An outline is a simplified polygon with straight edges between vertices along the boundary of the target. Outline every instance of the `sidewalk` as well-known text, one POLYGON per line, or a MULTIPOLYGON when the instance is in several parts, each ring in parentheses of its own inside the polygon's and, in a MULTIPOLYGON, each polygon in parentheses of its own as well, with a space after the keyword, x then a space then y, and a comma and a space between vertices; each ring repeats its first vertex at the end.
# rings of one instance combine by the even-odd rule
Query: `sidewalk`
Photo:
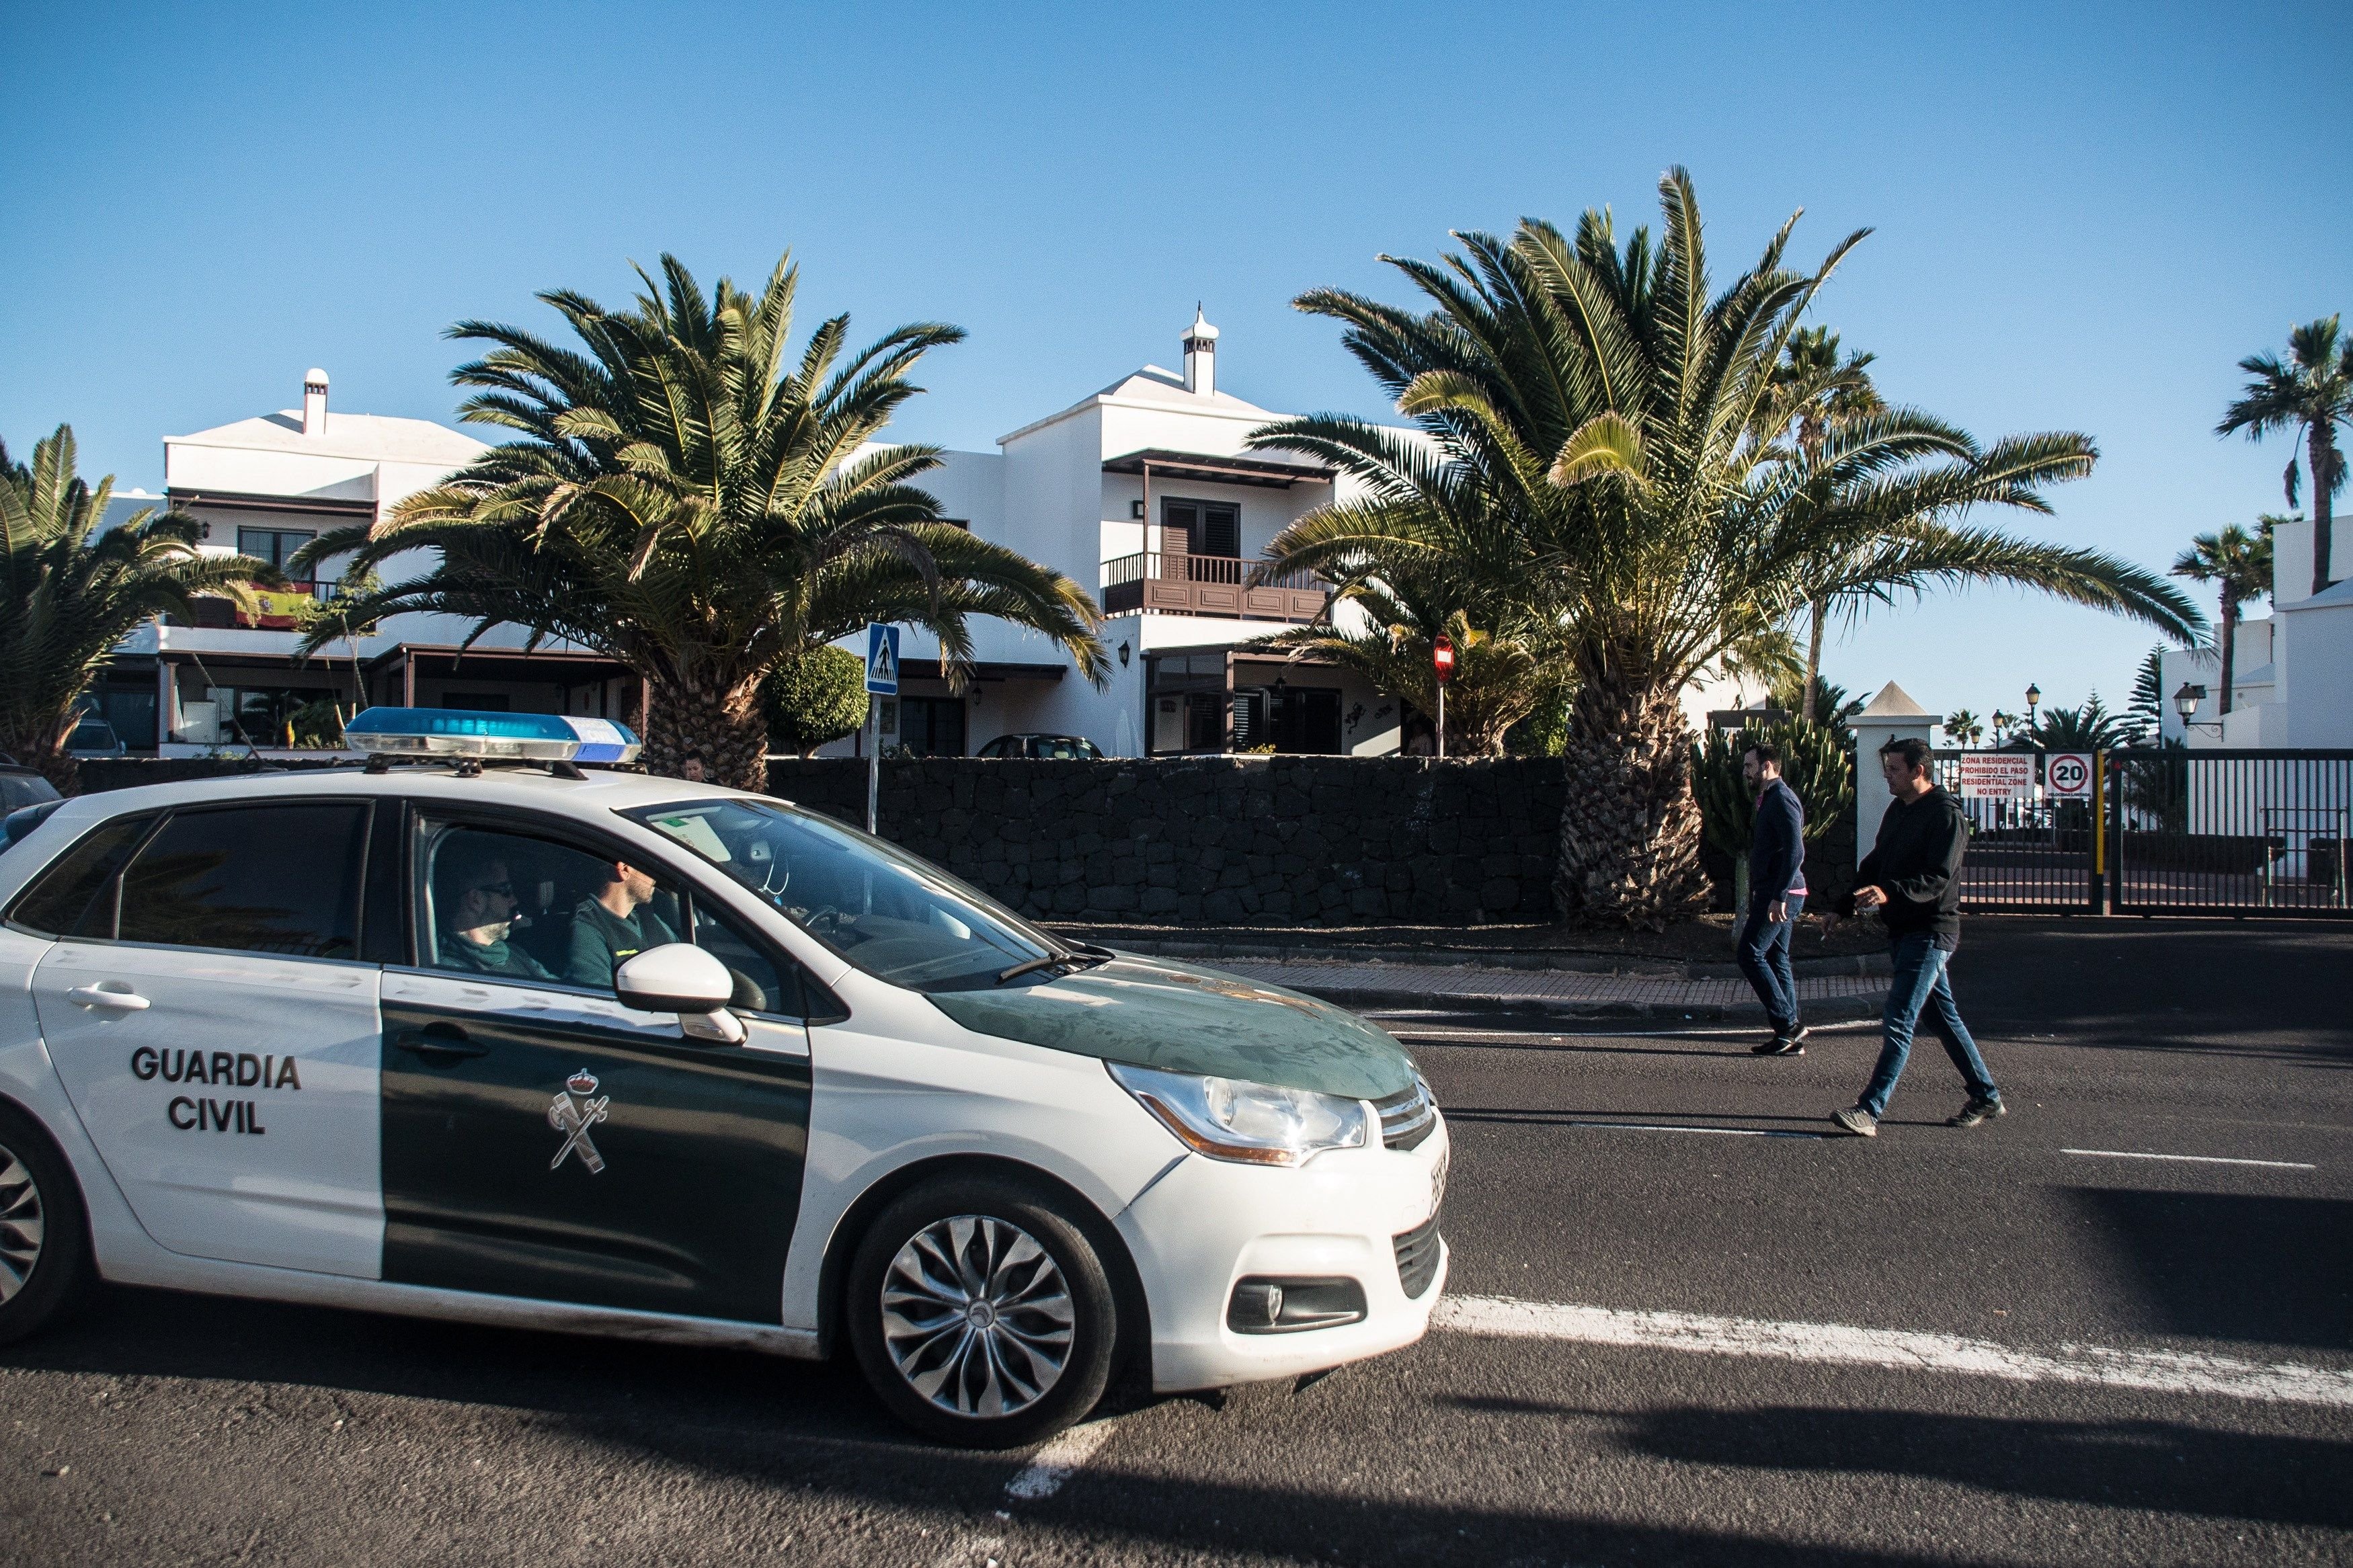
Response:
MULTIPOLYGON (((1746 980, 1592 973, 1563 969, 1498 968, 1472 963, 1450 964, 1351 961, 1320 957, 1283 961, 1232 957, 1195 960, 1246 978, 1301 991, 1351 1008, 1412 1008, 1545 1013, 1567 1016, 1765 1022, 1764 1011, 1746 980)), ((1887 984, 1883 976, 1849 974, 1799 977, 1799 1000, 1810 1023, 1877 1016, 1887 984)))
MULTIPOLYGON (((1122 950, 1178 959, 1303 992, 1356 1009, 1436 1009, 1574 1017, 1765 1023, 1763 1009, 1732 962, 1694 962, 1680 952, 1614 952, 1534 944, 1530 934, 1511 933, 1499 941, 1415 931, 1145 927, 1057 923, 1058 932, 1122 950)), ((1886 988, 1884 950, 1810 956, 1797 962, 1799 996, 1809 1021, 1824 1022, 1877 1016, 1886 988)))

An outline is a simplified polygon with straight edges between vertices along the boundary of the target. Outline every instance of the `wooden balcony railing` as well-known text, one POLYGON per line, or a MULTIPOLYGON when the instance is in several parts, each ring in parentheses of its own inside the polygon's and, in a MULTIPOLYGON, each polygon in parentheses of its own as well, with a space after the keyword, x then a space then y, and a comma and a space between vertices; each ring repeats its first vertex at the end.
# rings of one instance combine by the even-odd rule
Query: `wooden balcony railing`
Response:
POLYGON ((1257 584, 1249 581, 1254 563, 1239 558, 1145 551, 1101 563, 1102 605, 1109 615, 1138 611, 1302 622, 1312 620, 1323 612, 1330 591, 1313 573, 1302 571, 1279 574, 1257 584))

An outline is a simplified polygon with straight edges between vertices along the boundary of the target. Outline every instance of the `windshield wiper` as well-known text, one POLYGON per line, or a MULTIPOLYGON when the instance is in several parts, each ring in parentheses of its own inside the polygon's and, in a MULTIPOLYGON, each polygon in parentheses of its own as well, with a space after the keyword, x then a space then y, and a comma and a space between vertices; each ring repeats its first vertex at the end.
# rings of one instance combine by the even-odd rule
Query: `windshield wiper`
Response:
POLYGON ((997 977, 997 984, 1001 985, 1023 975, 1053 967, 1067 965, 1085 967, 1107 962, 1114 955, 1105 950, 1082 947, 1065 953, 1046 955, 1014 965, 1001 972, 997 977))

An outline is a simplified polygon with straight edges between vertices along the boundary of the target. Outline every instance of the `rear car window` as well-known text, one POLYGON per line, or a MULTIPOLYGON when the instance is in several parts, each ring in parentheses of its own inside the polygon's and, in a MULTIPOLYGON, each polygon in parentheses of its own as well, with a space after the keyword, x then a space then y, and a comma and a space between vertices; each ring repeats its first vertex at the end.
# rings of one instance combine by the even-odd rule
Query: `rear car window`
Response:
POLYGON ((301 803, 178 813, 143 847, 123 875, 118 935, 122 941, 322 958, 353 958, 357 952, 358 909, 369 807, 358 803, 301 803))
POLYGON ((151 814, 109 821, 84 837, 41 875, 10 911, 12 922, 46 936, 111 939, 115 921, 115 877, 154 819, 151 814))

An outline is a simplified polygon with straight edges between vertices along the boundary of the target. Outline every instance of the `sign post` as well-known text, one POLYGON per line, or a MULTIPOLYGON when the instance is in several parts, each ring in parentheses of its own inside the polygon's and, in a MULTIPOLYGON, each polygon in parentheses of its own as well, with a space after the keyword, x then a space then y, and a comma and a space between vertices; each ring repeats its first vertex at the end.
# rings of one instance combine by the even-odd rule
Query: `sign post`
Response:
POLYGON ((1454 669, 1455 651, 1450 637, 1441 634, 1433 641, 1433 657, 1435 678, 1438 685, 1435 752, 1438 759, 1444 759, 1444 734, 1446 689, 1454 669))
POLYGON ((897 697, 899 682, 900 628, 894 625, 869 623, 864 686, 870 696, 867 752, 868 766, 866 826, 870 835, 877 832, 881 705, 875 697, 897 697))

